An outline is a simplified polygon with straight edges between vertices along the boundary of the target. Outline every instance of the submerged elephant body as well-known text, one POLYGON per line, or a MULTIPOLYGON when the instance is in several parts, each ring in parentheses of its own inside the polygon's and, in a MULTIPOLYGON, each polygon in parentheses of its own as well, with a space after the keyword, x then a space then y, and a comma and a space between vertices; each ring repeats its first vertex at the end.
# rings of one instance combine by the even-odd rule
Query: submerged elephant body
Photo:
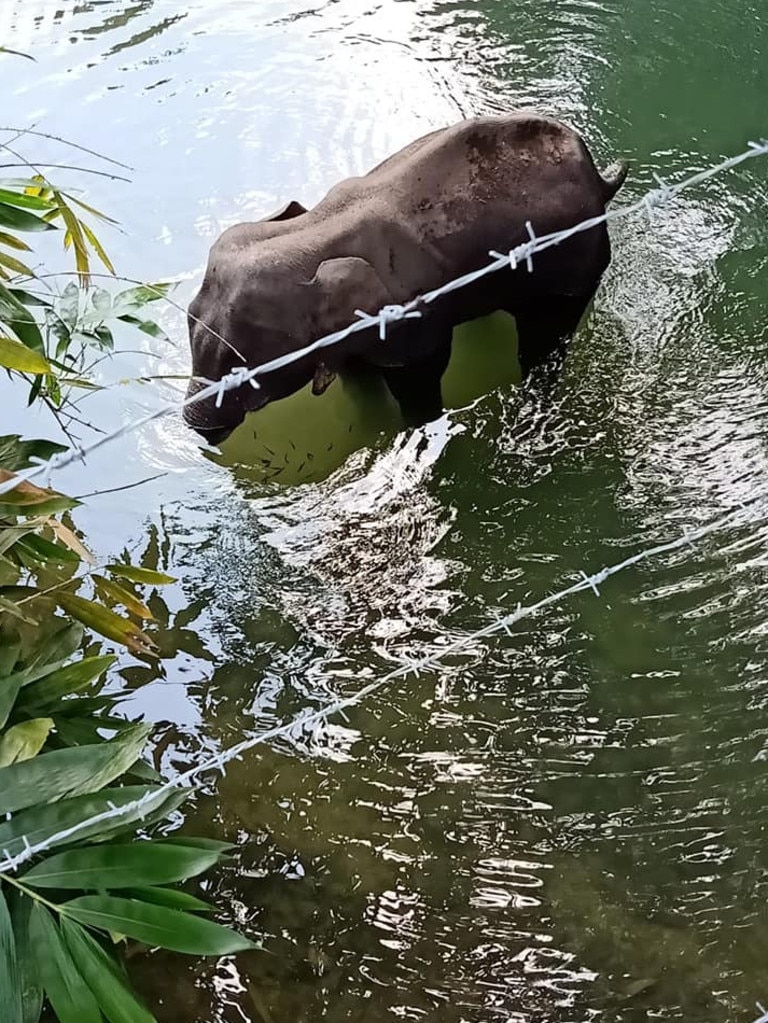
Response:
MULTIPOLYGON (((488 262, 490 250, 507 251, 527 239, 526 222, 541 236, 601 214, 624 180, 625 168, 619 164, 600 175, 579 135, 562 124, 528 111, 501 116, 476 118, 430 133, 389 158, 367 174, 339 183, 310 211, 294 201, 269 219, 228 228, 213 246, 201 289, 190 306, 189 327, 194 377, 216 380, 238 366, 253 367, 299 349, 353 321, 357 309, 376 314, 384 305, 402 304, 488 262)), ((376 327, 368 327, 339 344, 260 377, 260 390, 245 386, 225 394, 219 408, 211 398, 185 408, 186 422, 217 443, 241 422, 247 412, 292 393, 313 379, 316 394, 325 389, 335 373, 362 363, 381 372, 408 420, 427 419, 441 412, 440 378, 448 362, 453 326, 503 308, 516 317, 523 374, 554 352, 575 329, 611 258, 607 229, 602 224, 534 257, 533 271, 503 269, 423 307, 423 316, 391 324, 382 343, 376 327)), ((203 385, 193 380, 190 395, 203 385)))

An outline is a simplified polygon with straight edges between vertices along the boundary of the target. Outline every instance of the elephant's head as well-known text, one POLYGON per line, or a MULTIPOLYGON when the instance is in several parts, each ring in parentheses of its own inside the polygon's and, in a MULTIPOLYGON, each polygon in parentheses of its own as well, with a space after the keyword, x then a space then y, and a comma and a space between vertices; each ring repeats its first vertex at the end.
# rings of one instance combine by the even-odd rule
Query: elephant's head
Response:
MULTIPOLYGON (((259 231, 261 223, 230 228, 214 245, 202 287, 190 306, 188 323, 192 358, 192 377, 186 397, 191 398, 206 386, 205 381, 215 381, 239 368, 254 368, 305 348, 320 337, 344 327, 354 319, 354 309, 377 310, 388 301, 386 289, 370 263, 358 257, 322 258, 322 250, 311 230, 291 232, 290 237, 279 238, 259 231)), ((184 420, 211 443, 220 443, 241 423, 247 413, 295 392, 313 379, 315 395, 325 391, 342 359, 368 342, 361 333, 338 346, 319 350, 257 377, 258 390, 246 383, 217 397, 209 397, 184 407, 184 420)))

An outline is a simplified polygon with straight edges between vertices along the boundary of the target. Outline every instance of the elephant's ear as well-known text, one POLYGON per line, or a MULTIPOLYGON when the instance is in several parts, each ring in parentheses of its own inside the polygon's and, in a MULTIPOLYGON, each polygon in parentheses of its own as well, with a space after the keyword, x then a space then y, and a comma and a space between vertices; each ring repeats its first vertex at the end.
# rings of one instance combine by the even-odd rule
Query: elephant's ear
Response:
POLYGON ((354 321, 356 309, 373 314, 392 301, 388 290, 371 264, 363 258, 351 256, 329 259, 321 263, 311 284, 318 289, 318 303, 322 311, 322 320, 333 324, 332 329, 338 329, 354 321))
POLYGON ((295 200, 291 200, 273 214, 263 218, 261 222, 277 222, 292 219, 301 215, 308 211, 302 204, 295 200))

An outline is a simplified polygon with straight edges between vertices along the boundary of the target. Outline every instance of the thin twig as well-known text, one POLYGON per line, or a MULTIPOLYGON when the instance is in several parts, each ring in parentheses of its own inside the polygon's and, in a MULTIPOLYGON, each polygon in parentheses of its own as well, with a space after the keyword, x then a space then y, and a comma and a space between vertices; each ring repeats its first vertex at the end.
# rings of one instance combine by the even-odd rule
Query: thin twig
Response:
POLYGON ((16 132, 16 138, 25 135, 30 135, 58 142, 100 159, 113 165, 118 166, 130 171, 136 171, 133 167, 99 152, 56 135, 31 128, 19 128, 6 126, 0 128, 0 132, 16 132))
POLYGON ((110 494, 132 489, 168 475, 168 472, 161 472, 156 474, 123 486, 94 491, 86 494, 78 495, 72 499, 80 501, 103 495, 110 494))
MULTIPOLYGON (((37 167, 44 167, 49 169, 68 170, 104 177, 112 180, 130 183, 132 180, 124 176, 91 168, 76 165, 42 162, 37 167)), ((0 169, 8 169, 20 167, 32 167, 27 161, 22 159, 18 162, 10 162, 0 164, 0 169)), ((0 148, 5 148, 1 142, 0 148)), ((41 173, 38 169, 36 172, 41 173)))

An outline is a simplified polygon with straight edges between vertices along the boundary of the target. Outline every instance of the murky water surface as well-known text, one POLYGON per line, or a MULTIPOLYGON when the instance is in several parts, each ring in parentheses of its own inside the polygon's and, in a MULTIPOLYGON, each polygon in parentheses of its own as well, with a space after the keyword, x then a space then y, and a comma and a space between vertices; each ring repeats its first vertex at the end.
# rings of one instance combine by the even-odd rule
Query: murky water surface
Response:
MULTIPOLYGON (((422 1020, 537 1023, 647 1020, 748 1021, 768 995, 768 666, 765 527, 752 524, 644 564, 518 625, 512 635, 478 641, 419 679, 400 680, 321 732, 252 754, 210 785, 189 811, 190 826, 237 843, 237 859, 207 883, 214 900, 269 950, 213 964, 162 956, 135 958, 133 972, 160 1019, 174 1023, 422 1020)), ((341 392, 252 422, 256 437, 222 458, 207 456, 177 418, 167 419, 100 453, 58 481, 72 494, 107 489, 162 474, 140 487, 91 500, 79 519, 101 554, 129 550, 178 574, 180 583, 155 602, 165 657, 157 668, 124 663, 125 712, 169 722, 159 757, 168 771, 389 671, 397 657, 431 653, 509 610, 750 499, 768 509, 768 166, 756 161, 654 214, 616 225, 613 264, 571 351, 555 404, 542 422, 507 381, 423 431, 402 435, 382 402, 364 401, 347 438, 352 398, 341 392)), ((105 238, 122 274, 179 281, 174 297, 184 307, 200 280, 209 245, 225 225, 265 214, 291 198, 312 203, 337 179, 363 170, 418 134, 467 114, 532 104, 567 118, 583 132, 601 162, 621 155, 633 163, 621 203, 640 195, 656 173, 673 178, 768 134, 767 12, 752 0, 476 0, 257 0, 110 0, 76 3, 4 0, 4 43, 37 59, 2 61, 3 121, 64 136, 132 165, 131 184, 92 177, 88 195, 121 219, 124 232, 105 238)), ((187 370, 184 314, 169 306, 161 315, 173 345, 143 339, 102 369, 106 380, 187 370)), ((88 405, 90 418, 109 428, 175 397, 174 384, 118 386, 88 405)), ((103 164, 42 138, 14 143, 37 162, 103 164)), ((3 430, 51 431, 48 421, 25 418, 3 383, 3 430)))

